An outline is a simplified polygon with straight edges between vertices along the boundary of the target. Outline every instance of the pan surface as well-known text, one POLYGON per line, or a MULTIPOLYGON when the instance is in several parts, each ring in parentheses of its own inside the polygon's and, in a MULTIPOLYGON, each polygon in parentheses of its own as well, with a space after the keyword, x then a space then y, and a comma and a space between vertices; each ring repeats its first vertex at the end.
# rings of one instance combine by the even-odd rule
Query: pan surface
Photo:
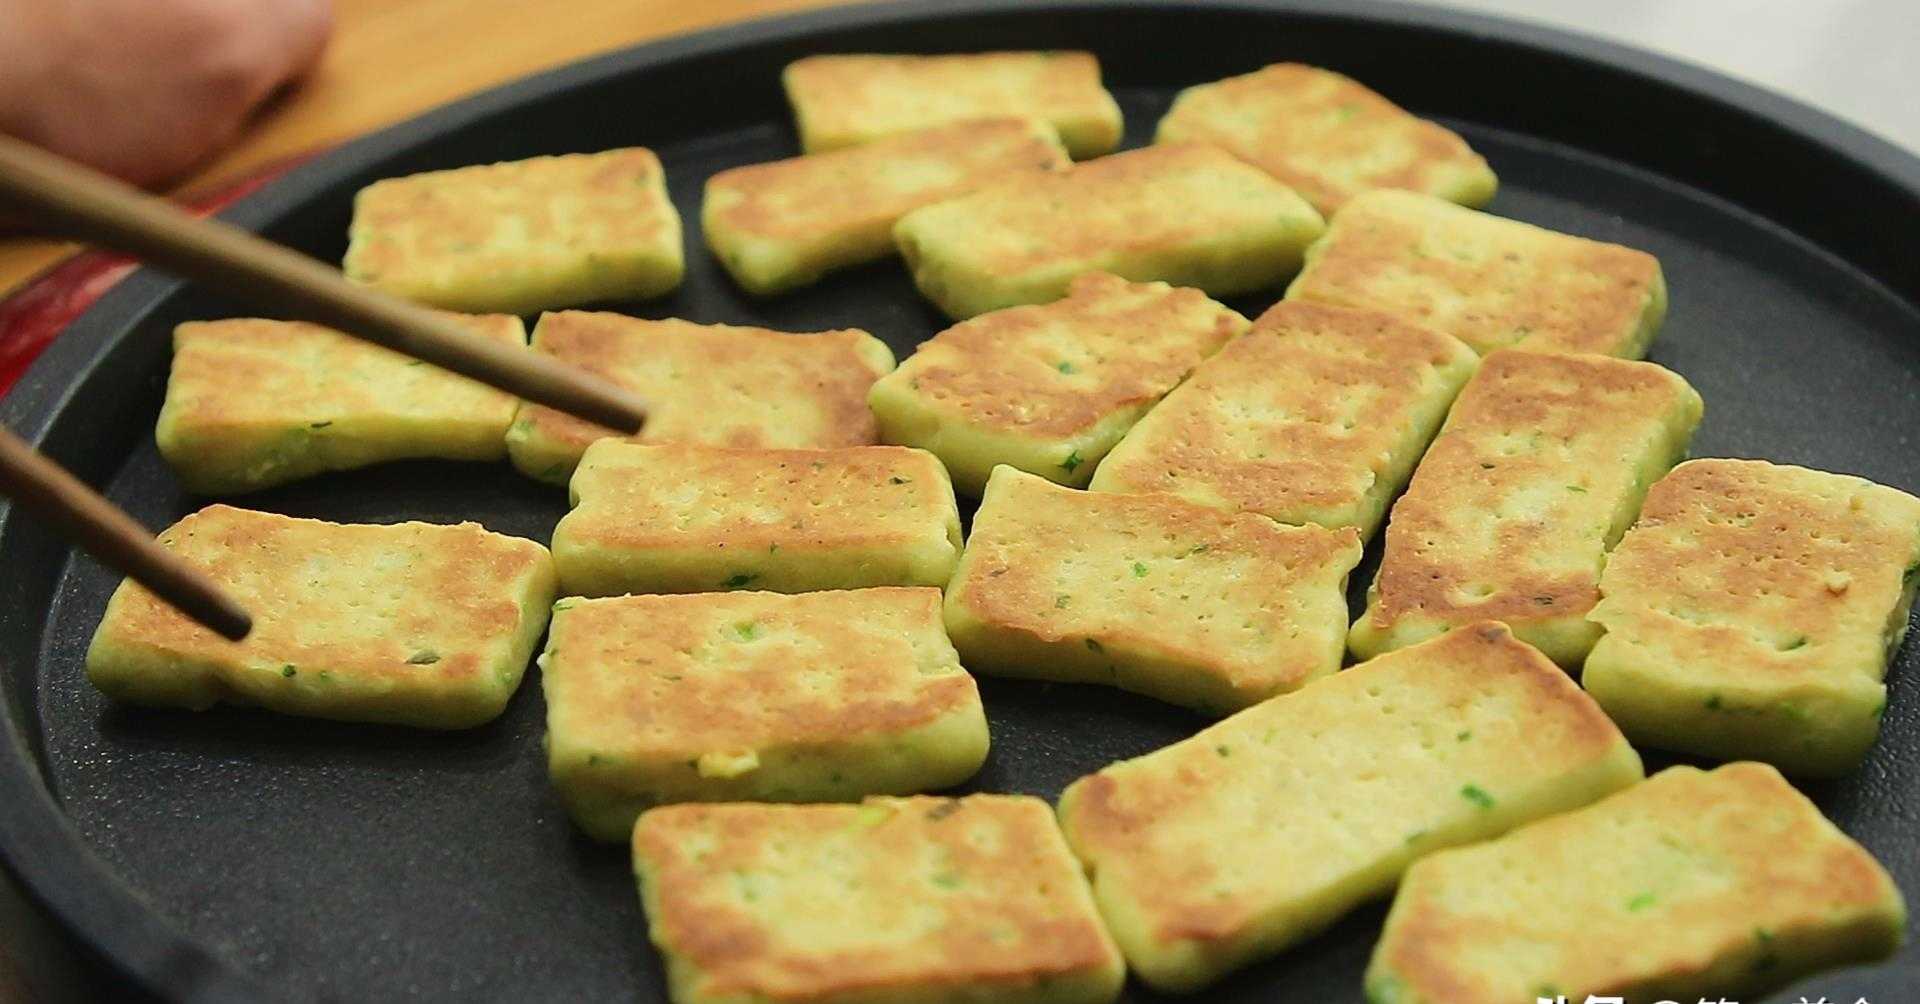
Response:
MULTIPOLYGON (((1494 212, 1651 251, 1664 262, 1674 307, 1651 357, 1688 377, 1708 402, 1694 455, 1757 457, 1858 474, 1914 492, 1920 485, 1920 274, 1908 252, 1920 224, 1920 162, 1861 132, 1778 97, 1669 61, 1584 38, 1457 13, 1380 4, 1225 3, 965 2, 833 10, 659 43, 545 74, 443 109, 323 156, 228 213, 227 218, 328 261, 341 256, 353 191, 378 177, 539 154, 646 144, 662 154, 674 200, 690 223, 710 172, 796 152, 777 77, 785 62, 809 52, 1093 48, 1128 118, 1127 146, 1142 144, 1179 87, 1289 59, 1332 66, 1461 131, 1502 177, 1494 212)), ((575 834, 545 782, 537 671, 495 724, 454 736, 306 721, 235 709, 195 715, 110 708, 83 679, 83 651, 116 577, 0 509, 0 851, 22 881, 120 980, 175 999, 661 1000, 664 990, 622 850, 575 834)), ((156 529, 204 504, 182 491, 152 446, 173 323, 250 312, 145 271, 102 300, 43 357, 0 408, 0 418, 156 529)), ((983 680, 995 751, 971 788, 1054 796, 1075 776, 1189 735, 1202 720, 1152 701, 1098 688, 983 680)), ((235 500, 250 507, 343 521, 478 520, 492 529, 545 541, 565 506, 564 494, 493 466, 417 462, 330 476, 235 500)), ((799 330, 864 326, 905 354, 943 325, 893 262, 847 273, 785 298, 753 302, 732 287, 690 232, 687 283, 672 297, 612 310, 799 330)), ((1910 900, 1920 900, 1920 643, 1897 660, 1883 739, 1858 774, 1806 788, 1826 812, 1888 865, 1910 900)), ((1375 904, 1306 945, 1230 978, 1204 1000, 1353 1002, 1384 908, 1375 904)), ((1920 948, 1892 961, 1807 979, 1771 1000, 1903 1001, 1920 982, 1920 948)), ((1371 577, 1376 553, 1354 576, 1354 597, 1371 577)), ((1233 302, 1252 314, 1278 290, 1233 302)))

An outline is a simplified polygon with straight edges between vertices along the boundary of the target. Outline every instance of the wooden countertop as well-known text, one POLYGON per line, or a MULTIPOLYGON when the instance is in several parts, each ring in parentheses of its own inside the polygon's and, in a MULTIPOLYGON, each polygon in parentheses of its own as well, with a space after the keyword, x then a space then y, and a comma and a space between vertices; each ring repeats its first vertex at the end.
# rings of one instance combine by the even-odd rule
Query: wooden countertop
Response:
MULTIPOLYGON (((275 161, 337 143, 458 98, 537 71, 648 40, 763 16, 831 5, 833 0, 572 0, 558 17, 549 5, 516 0, 335 0, 336 33, 316 72, 264 112, 239 143, 207 165, 175 194, 193 195, 219 189, 275 161)), ((74 244, 48 240, 0 239, 0 298, 73 252, 74 244)))

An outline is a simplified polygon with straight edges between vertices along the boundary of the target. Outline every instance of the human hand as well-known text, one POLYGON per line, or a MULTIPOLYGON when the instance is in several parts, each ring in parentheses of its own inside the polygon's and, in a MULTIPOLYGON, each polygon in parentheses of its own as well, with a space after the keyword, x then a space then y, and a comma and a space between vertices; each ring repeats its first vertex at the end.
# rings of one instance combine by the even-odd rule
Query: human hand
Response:
POLYGON ((148 188, 173 184, 234 139, 256 108, 284 85, 308 71, 322 50, 331 27, 330 0, 0 0, 0 131, 148 188))

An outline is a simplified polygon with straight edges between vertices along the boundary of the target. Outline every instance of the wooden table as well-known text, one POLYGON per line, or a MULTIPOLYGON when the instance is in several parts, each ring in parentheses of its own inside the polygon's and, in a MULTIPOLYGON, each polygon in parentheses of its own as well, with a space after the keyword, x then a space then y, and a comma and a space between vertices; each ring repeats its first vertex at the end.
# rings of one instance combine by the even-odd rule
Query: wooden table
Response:
MULTIPOLYGON (((276 161, 345 140, 497 84, 547 68, 648 40, 756 17, 828 5, 844 0, 572 0, 561 8, 525 0, 335 0, 336 30, 330 46, 313 75, 262 114, 238 145, 222 153, 176 193, 189 196, 217 190, 276 161)), ((73 252, 73 244, 48 240, 0 239, 0 298, 73 252)))

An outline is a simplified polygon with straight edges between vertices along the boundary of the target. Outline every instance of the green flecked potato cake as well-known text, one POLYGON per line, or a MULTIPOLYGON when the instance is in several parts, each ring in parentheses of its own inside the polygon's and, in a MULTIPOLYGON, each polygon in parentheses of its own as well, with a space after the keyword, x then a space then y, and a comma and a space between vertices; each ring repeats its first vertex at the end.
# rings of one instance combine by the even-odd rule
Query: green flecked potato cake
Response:
MULTIPOLYGON (((601 312, 564 311, 542 315, 532 335, 532 351, 581 368, 640 395, 649 407, 638 441, 650 443, 696 443, 735 447, 826 448, 876 443, 878 427, 865 401, 873 381, 894 368, 893 352, 877 338, 856 328, 801 335, 725 324, 702 325, 676 319, 648 320, 601 312)), ((596 440, 617 436, 614 431, 540 405, 522 404, 505 438, 513 465, 532 478, 565 485, 587 447, 596 440)))
MULTIPOLYGON (((324 472, 417 457, 488 461, 505 457, 504 435, 519 403, 512 396, 405 355, 315 324, 248 318, 183 323, 174 330, 172 367, 155 433, 159 450, 185 485, 199 494, 228 494, 258 490, 324 472)), ((527 335, 520 319, 509 315, 459 317, 478 337, 524 347, 527 335)))
POLYGON ((1036 119, 1006 117, 964 121, 880 140, 864 146, 724 170, 707 179, 702 207, 703 228, 709 247, 738 284, 751 293, 769 295, 807 285, 830 271, 884 258, 896 252, 891 228, 907 211, 968 192, 988 183, 1035 172, 1063 169, 1069 161, 1052 129, 1036 119))
POLYGON ((558 523, 552 536, 555 563, 564 594, 605 596, 626 593, 691 593, 744 589, 790 592, 882 586, 943 586, 951 577, 961 550, 961 529, 954 492, 938 459, 922 450, 885 446, 816 450, 734 449, 683 444, 647 445, 608 440, 590 446, 569 488, 577 505, 558 523))
POLYGON ((1635 249, 1561 233, 1466 208, 1438 198, 1407 191, 1377 189, 1354 196, 1333 217, 1323 237, 1307 251, 1305 266, 1286 292, 1288 297, 1385 310, 1457 337, 1483 354, 1511 346, 1636 358, 1643 357, 1666 315, 1667 293, 1660 264, 1652 255, 1635 249))
POLYGON ((349 278, 399 296, 450 310, 522 314, 604 300, 639 300, 661 295, 679 286, 684 270, 680 217, 667 196, 663 170, 656 155, 643 147, 575 154, 437 171, 377 182, 357 194, 343 269, 349 278))
POLYGON ((654 808, 643 815, 633 833, 633 855, 651 938, 666 962, 670 999, 679 1004, 1104 1004, 1117 998, 1125 975, 1121 956, 1100 923, 1083 877, 1044 802, 1030 796, 978 794, 957 799, 873 797, 858 805, 688 804, 654 808))
POLYGON ((899 368, 875 382, 869 397, 883 441, 924 448, 939 456, 964 492, 979 496, 993 468, 1003 463, 1066 485, 1085 486, 1095 467, 1127 430, 1194 367, 1247 327, 1246 319, 1198 291, 1154 283, 1138 284, 1098 271, 1074 278, 1064 298, 1042 305, 1007 308, 965 320, 925 341, 899 368))
POLYGON ((1742 761, 1709 772, 1677 766, 1585 808, 1527 825, 1498 840, 1434 854, 1413 865, 1403 880, 1368 970, 1365 987, 1371 1004, 1458 1004, 1604 995, 1631 1001, 1750 999, 1812 970, 1889 956, 1901 943, 1906 910, 1899 889, 1881 866, 1768 765, 1742 761))
POLYGON ((1320 215, 1289 187, 1216 147, 1169 143, 1112 155, 1058 172, 1004 182, 910 212, 895 226, 894 235, 920 292, 955 320, 1002 308, 1058 300, 1076 275, 1104 270, 1137 282, 1162 281, 1223 297, 1275 285, 1298 270, 1305 250, 1325 229, 1320 215))
POLYGON ((1031 117, 1048 123, 1074 158, 1095 157, 1112 151, 1122 136, 1121 110, 1102 85, 1099 63, 1091 53, 1080 51, 1011 51, 936 55, 840 54, 810 56, 788 64, 781 79, 793 110, 803 151, 817 153, 964 120, 1005 116, 1031 117))
POLYGON ((1184 741, 1080 779, 1063 793, 1058 811, 1069 842, 1090 873, 1099 908, 1136 974, 1159 990, 1194 991, 1243 964, 1305 939, 1361 903, 1388 892, 1411 861, 1439 849, 1486 839, 1519 824, 1588 803, 1641 780, 1640 758, 1592 700, 1556 666, 1497 623, 1486 622, 1386 655, 1238 713, 1184 741))
POLYGON ((533 541, 488 532, 478 524, 344 525, 214 505, 186 517, 159 535, 160 545, 209 575, 254 618, 252 631, 243 642, 228 642, 128 579, 115 591, 86 655, 87 676, 108 697, 129 703, 203 710, 223 701, 303 716, 448 729, 476 726, 499 716, 518 684, 548 618, 556 584, 548 551, 533 541))
POLYGON ((1498 182, 1486 162, 1456 134, 1432 122, 1414 116, 1353 79, 1327 69, 1295 63, 1285 63, 1182 90, 1157 127, 1156 142, 1197 142, 1214 144, 1275 176, 1329 216, 1355 195, 1373 188, 1415 190, 1465 206, 1480 207, 1492 199, 1498 182))
POLYGON ((1597 356, 1506 350, 1487 356, 1465 386, 1390 517, 1381 566, 1347 642, 1356 657, 1364 659, 1474 621, 1498 619, 1565 668, 1578 669, 1602 630, 1586 618, 1599 598, 1599 577, 1608 552, 1637 514, 1648 487, 1682 458, 1703 411, 1700 397, 1682 377, 1655 364, 1597 356))
POLYGON ((555 607, 549 641, 540 662, 547 708, 549 777, 579 826, 600 840, 625 841, 641 811, 657 804, 685 801, 834 801, 874 794, 907 794, 957 785, 976 773, 989 750, 987 726, 976 684, 962 668, 942 626, 938 588, 878 588, 788 595, 754 592, 559 600, 555 607))
POLYGON ((1094 491, 1170 493, 1199 504, 1255 512, 1283 522, 1358 528, 1363 540, 1370 538, 1441 424, 1456 394, 1478 366, 1479 357, 1457 339, 1378 312, 1285 300, 1261 315, 1252 328, 1194 369, 1193 375, 1133 427, 1097 468, 1090 486, 1094 491))
POLYGON ((1652 487, 1638 521, 1615 548, 1600 581, 1601 600, 1590 617, 1607 631, 1586 660, 1583 683, 1635 742, 1711 757, 1767 761, 1790 773, 1831 777, 1857 768, 1878 735, 1887 699, 1886 664, 1906 632, 1920 570, 1920 498, 1860 478, 1750 460, 1707 459, 1684 462, 1652 487))
POLYGON ((1065 682, 1105 683, 1215 715, 1229 713, 1337 671, 1346 635, 1345 582, 1362 554, 1356 530, 1286 526, 1254 514, 1230 513, 1161 495, 1123 495, 1078 491, 1002 466, 991 477, 946 599, 946 627, 966 666, 979 672, 1065 682))

